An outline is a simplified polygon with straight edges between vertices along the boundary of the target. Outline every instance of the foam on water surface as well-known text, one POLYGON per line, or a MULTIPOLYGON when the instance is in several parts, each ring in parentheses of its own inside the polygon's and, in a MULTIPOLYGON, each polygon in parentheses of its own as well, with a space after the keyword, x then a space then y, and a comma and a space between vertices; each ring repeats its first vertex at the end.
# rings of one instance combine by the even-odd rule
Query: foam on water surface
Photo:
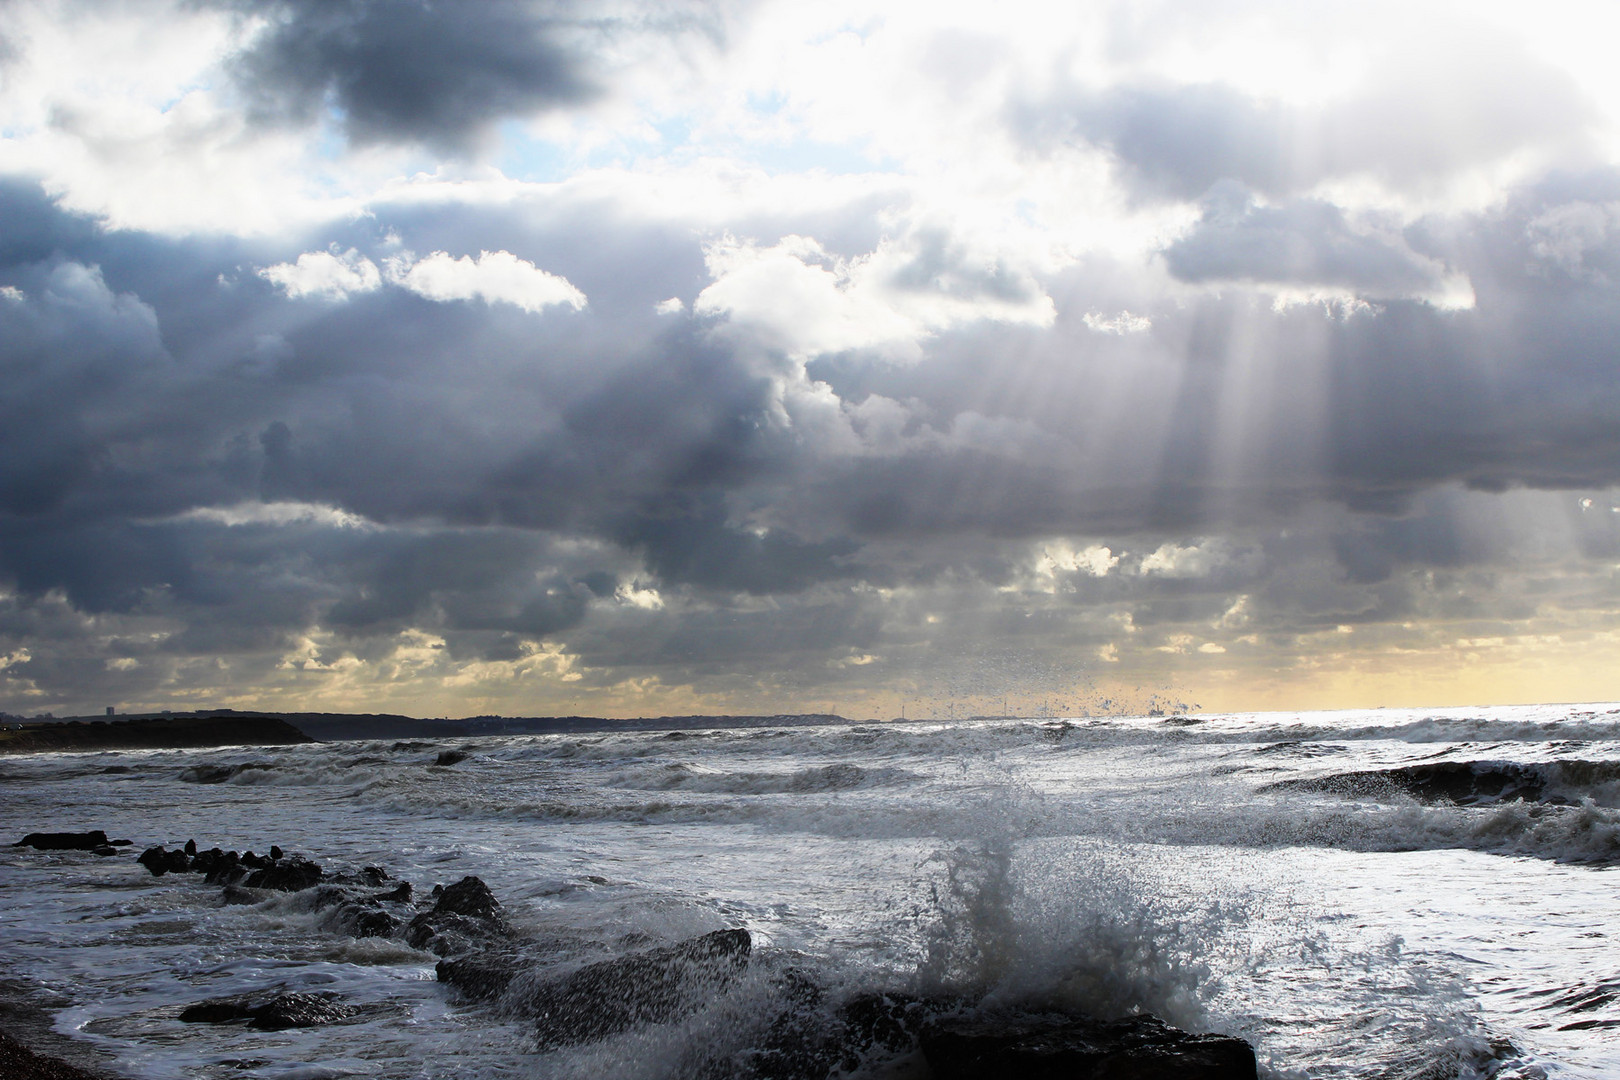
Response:
POLYGON ((110 1049, 130 1077, 720 1076, 780 990, 765 974, 777 957, 810 966, 828 986, 966 992, 993 1002, 1045 1002, 1107 1015, 1146 1010, 1188 1027, 1243 1035, 1275 1077, 1594 1077, 1620 1074, 1617 972, 1620 710, 1547 706, 1513 709, 943 723, 557 735, 0 759, 0 831, 101 828, 136 845, 118 859, 0 847, 0 894, 7 911, 10 975, 61 995, 58 1027, 110 1049), (433 978, 434 957, 391 940, 347 938, 295 894, 232 907, 194 874, 153 878, 132 861, 143 846, 196 838, 203 846, 304 851, 332 869, 379 865, 420 890, 473 873, 487 880, 520 932, 544 945, 542 968, 555 971, 736 924, 753 931, 761 970, 696 1015, 578 1047, 540 1050, 525 1024, 491 1007, 462 1004, 433 978), (179 1009, 198 1000, 267 989, 336 992, 358 1009, 344 1025, 273 1033, 178 1023, 179 1009), (1401 776, 1439 761, 1540 777, 1533 797, 1439 798, 1407 783, 1333 784, 1333 776, 1401 776))

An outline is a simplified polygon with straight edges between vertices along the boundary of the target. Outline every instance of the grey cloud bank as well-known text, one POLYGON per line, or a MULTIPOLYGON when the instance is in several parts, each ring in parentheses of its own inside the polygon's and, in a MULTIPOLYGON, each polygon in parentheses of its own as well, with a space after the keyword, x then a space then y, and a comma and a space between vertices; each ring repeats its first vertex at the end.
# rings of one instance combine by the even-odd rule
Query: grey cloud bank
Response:
MULTIPOLYGON (((701 13, 615 11, 598 23, 551 5, 232 5, 216 100, 247 141, 309 137, 360 173, 396 143, 442 173, 387 180, 362 202, 277 232, 114 228, 67 197, 81 166, 17 150, 0 191, 0 702, 10 713, 235 702, 449 712, 612 711, 955 708, 1127 705, 1159 691, 1274 703, 1324 663, 1346 673, 1402 655, 1431 672, 1467 641, 1552 640, 1577 660, 1613 634, 1620 533, 1620 380, 1615 379, 1620 171, 1603 156, 1597 110, 1557 68, 1494 48, 1442 97, 1420 73, 1311 111, 1211 82, 1008 96, 977 111, 1029 193, 1000 202, 974 188, 978 159, 952 164, 965 195, 943 195, 908 158, 883 173, 761 171, 739 147, 802 137, 776 123, 830 124, 819 86, 728 114, 758 41, 781 32, 774 6, 733 10, 677 81, 601 59, 722 23, 701 13), (1042 199, 1048 179, 1082 166, 1125 224, 1168 207, 1123 245, 1085 247, 1042 199), (1541 163, 1497 177, 1492 199, 1439 199, 1436 184, 1517 156, 1541 163), (564 178, 527 183, 512 161, 565 146, 564 178), (1499 63, 1529 80, 1507 110, 1490 66, 1499 63), (583 125, 522 136, 510 122, 583 125), (1374 174, 1379 194, 1330 186, 1374 174), (1397 116, 1388 85, 1417 105, 1397 116)), ((21 65, 46 36, 32 23, 9 59, 21 65)), ((17 148, 56 146, 18 127, 17 148)))

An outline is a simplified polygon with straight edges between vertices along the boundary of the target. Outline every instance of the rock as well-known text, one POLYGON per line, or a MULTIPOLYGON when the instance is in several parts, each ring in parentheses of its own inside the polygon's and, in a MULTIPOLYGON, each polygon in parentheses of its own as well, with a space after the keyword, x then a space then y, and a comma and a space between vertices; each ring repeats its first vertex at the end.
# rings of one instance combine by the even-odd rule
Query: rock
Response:
POLYGON ((176 849, 171 851, 160 845, 146 849, 136 861, 147 868, 153 876, 162 876, 166 873, 172 872, 183 873, 189 869, 189 860, 184 850, 176 849))
POLYGON ((101 857, 116 856, 119 852, 118 848, 108 844, 91 849, 91 854, 101 857))
POLYGON ((485 1001, 500 997, 521 971, 522 961, 514 954, 481 953, 452 960, 441 960, 435 968, 438 980, 455 987, 470 1000, 485 1001))
POLYGON ((470 756, 467 752, 459 750, 446 750, 441 752, 433 763, 434 767, 444 767, 457 764, 465 760, 470 756))
POLYGON ((479 918, 497 918, 500 906, 493 894, 482 880, 474 876, 468 876, 438 893, 434 910, 452 912, 458 915, 479 918))
POLYGON ((272 861, 278 861, 285 857, 282 849, 276 845, 271 845, 269 856, 272 861))
POLYGON ((407 881, 402 881, 393 890, 375 895, 376 900, 386 902, 409 902, 412 895, 412 885, 407 881))
POLYGON ((190 871, 206 874, 210 873, 216 866, 221 865, 225 857, 225 852, 216 847, 206 851, 201 851, 196 853, 192 860, 190 871))
POLYGON ((109 842, 105 832, 98 830, 80 833, 56 832, 47 833, 41 832, 30 833, 12 846, 27 846, 39 850, 74 850, 93 851, 98 848, 108 846, 109 842))
POLYGON ((250 872, 241 883, 244 887, 282 891, 298 891, 314 886, 322 876, 322 867, 299 856, 295 855, 289 858, 277 861, 261 860, 261 867, 250 872))
POLYGON ((1107 1022, 1063 1014, 1024 1014, 934 1021, 924 1025, 920 1035, 921 1050, 935 1078, 945 1080, 1256 1080, 1257 1068, 1253 1050, 1245 1041, 1228 1036, 1188 1034, 1146 1014, 1107 1022))
POLYGON ((667 1023, 697 1011, 738 976, 747 963, 751 947, 750 933, 740 928, 711 933, 681 944, 587 965, 570 974, 534 987, 521 1003, 523 1010, 534 1016, 538 1038, 543 1046, 594 1041, 644 1023, 667 1023))
POLYGON ((205 882, 209 884, 232 884, 245 875, 247 871, 240 866, 240 857, 236 851, 231 850, 216 854, 219 849, 215 849, 209 853, 210 863, 205 872, 205 882))
POLYGON ((468 876, 450 887, 434 886, 434 908, 416 915, 406 928, 405 941, 414 948, 425 949, 443 957, 487 950, 493 941, 508 938, 511 932, 500 912, 500 905, 488 888, 478 877, 468 876))
POLYGON ((187 856, 194 857, 197 855, 198 851, 196 843, 194 839, 189 839, 184 846, 184 852, 187 856))
POLYGON ((290 993, 278 995, 267 1000, 246 996, 211 1000, 187 1007, 179 1015, 180 1021, 190 1023, 228 1023, 245 1021, 250 1028, 273 1031, 296 1027, 309 1027, 344 1021, 354 1013, 353 1008, 340 1002, 334 993, 290 993))

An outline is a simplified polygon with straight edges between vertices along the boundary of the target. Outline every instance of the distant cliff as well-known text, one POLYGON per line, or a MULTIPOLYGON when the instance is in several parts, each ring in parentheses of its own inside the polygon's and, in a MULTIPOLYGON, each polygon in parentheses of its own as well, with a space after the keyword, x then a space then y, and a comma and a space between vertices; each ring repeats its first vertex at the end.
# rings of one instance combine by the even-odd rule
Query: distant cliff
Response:
POLYGON ((189 716, 133 719, 118 721, 86 721, 33 724, 18 729, 0 731, 0 753, 190 748, 232 745, 281 745, 307 743, 315 741, 282 719, 260 715, 234 714, 215 716, 189 716))

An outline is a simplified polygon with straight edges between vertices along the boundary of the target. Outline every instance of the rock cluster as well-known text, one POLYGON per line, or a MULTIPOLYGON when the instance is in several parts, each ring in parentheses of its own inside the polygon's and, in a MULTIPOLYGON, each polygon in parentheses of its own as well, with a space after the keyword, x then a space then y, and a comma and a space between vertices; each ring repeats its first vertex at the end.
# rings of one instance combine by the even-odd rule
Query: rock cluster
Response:
POLYGON ((182 848, 168 849, 161 845, 148 848, 136 860, 155 876, 189 872, 204 874, 206 883, 271 891, 299 891, 316 885, 322 878, 322 867, 300 855, 285 855, 279 846, 272 846, 270 855, 260 856, 249 850, 243 853, 217 848, 199 851, 193 839, 182 848))
MULTIPOLYGON (((474 875, 435 889, 422 904, 412 904, 413 888, 378 867, 328 874, 317 863, 272 845, 268 855, 198 848, 193 840, 181 848, 149 847, 137 860, 153 874, 202 873, 228 903, 258 903, 279 892, 303 894, 305 910, 320 912, 328 929, 358 937, 390 937, 439 956, 436 977, 468 1001, 485 1002, 529 1021, 541 1048, 591 1042, 642 1026, 675 1023, 713 1005, 747 977, 759 994, 733 995, 734 1006, 755 1013, 750 1045, 725 1066, 723 1075, 741 1080, 827 1080, 902 1058, 914 1063, 913 1074, 946 1080, 1256 1080, 1254 1050, 1240 1038, 1183 1032, 1145 1014, 1109 1020, 1037 1007, 991 1006, 968 997, 836 989, 822 984, 801 957, 777 951, 755 956, 751 933, 740 926, 556 972, 540 943, 521 936, 488 886, 474 875)), ((349 1021, 358 1010, 330 993, 285 992, 215 999, 189 1006, 178 1015, 184 1022, 237 1023, 265 1031, 349 1021)), ((102 832, 78 834, 32 833, 19 843, 43 850, 92 850, 111 845, 102 832)))

